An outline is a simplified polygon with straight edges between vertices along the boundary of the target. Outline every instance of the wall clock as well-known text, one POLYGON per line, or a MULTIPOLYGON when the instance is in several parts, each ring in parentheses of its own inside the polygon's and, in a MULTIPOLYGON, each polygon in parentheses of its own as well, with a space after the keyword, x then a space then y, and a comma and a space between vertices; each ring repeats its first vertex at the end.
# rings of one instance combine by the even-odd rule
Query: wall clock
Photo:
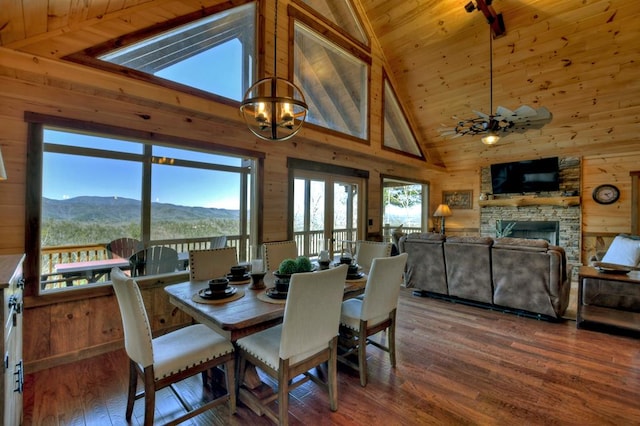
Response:
POLYGON ((603 184, 595 188, 592 194, 593 199, 597 202, 601 204, 611 204, 615 202, 619 199, 620 193, 619 189, 615 186, 610 184, 603 184))

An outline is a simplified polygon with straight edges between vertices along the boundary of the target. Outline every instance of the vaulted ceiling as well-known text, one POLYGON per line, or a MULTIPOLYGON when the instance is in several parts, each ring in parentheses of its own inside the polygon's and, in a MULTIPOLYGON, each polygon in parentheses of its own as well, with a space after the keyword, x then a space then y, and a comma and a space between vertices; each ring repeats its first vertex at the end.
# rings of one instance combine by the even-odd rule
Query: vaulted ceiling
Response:
MULTIPOLYGON (((475 111, 490 113, 489 66, 490 60, 489 27, 482 13, 465 11, 466 0, 354 0, 366 17, 383 51, 395 89, 406 110, 421 146, 433 161, 452 170, 467 169, 500 161, 560 155, 597 155, 638 150, 640 122, 640 9, 635 2, 627 0, 494 0, 492 7, 504 17, 507 34, 493 41, 493 109, 502 106, 513 110, 522 105, 549 108, 554 119, 541 129, 512 134, 493 147, 483 146, 479 136, 464 136, 452 139, 441 136, 441 128, 454 126, 457 120, 476 117, 475 111)), ((53 0, 43 1, 15 0, 9 8, 4 3, 0 11, 0 44, 5 47, 51 58, 58 58, 143 27, 194 11, 215 1, 197 0, 53 0)))

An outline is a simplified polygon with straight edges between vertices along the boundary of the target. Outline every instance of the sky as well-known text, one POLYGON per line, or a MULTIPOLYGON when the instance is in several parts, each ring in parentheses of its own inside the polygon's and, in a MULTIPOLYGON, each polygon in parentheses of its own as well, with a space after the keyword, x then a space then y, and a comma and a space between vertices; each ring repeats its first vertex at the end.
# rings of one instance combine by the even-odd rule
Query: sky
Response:
MULTIPOLYGON (((44 164, 43 196, 52 199, 65 199, 86 195, 130 198, 140 200, 142 164, 136 162, 52 153, 45 153, 44 164)), ((203 170, 164 165, 154 165, 152 172, 152 201, 188 206, 211 207, 231 209, 239 209, 240 184, 238 174, 218 171, 203 170)), ((158 76, 237 100, 242 100, 242 63, 240 42, 235 39, 194 56, 161 71, 158 76)), ((142 144, 97 137, 53 131, 45 131, 45 141, 83 147, 106 149, 129 153, 142 154, 142 144)), ((156 146, 154 150, 154 156, 177 158, 204 162, 239 166, 241 161, 237 158, 156 146)))

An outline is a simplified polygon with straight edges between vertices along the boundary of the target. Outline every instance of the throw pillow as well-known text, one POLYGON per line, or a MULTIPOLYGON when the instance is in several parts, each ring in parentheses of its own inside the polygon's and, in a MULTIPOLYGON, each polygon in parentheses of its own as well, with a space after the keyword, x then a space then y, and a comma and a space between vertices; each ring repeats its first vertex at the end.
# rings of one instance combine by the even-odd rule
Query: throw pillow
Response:
POLYGON ((602 257, 602 262, 628 266, 636 266, 640 259, 640 240, 621 235, 617 235, 614 239, 603 258, 602 257))

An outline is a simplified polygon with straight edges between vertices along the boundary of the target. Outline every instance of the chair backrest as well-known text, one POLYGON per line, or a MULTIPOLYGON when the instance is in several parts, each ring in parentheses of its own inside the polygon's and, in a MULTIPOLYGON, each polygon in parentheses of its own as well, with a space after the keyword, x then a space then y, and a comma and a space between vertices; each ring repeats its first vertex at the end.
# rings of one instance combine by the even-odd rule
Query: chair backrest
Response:
POLYGON ((230 272, 231 267, 237 265, 237 252, 235 247, 226 247, 222 248, 203 250, 193 250, 189 251, 190 267, 190 277, 191 281, 208 280, 215 278, 224 277, 230 272))
POLYGON ((358 240, 356 243, 356 260, 358 265, 362 266, 366 273, 369 271, 371 267, 373 259, 381 257, 388 257, 391 255, 392 243, 358 240))
POLYGON ((142 296, 136 281, 126 275, 118 268, 113 268, 111 272, 111 278, 113 287, 115 291, 123 323, 125 347, 128 356, 143 367, 146 367, 153 364, 153 357, 152 334, 147 314, 142 296))
POLYGON ((263 257, 265 264, 266 271, 274 272, 277 269, 282 261, 289 258, 296 259, 298 255, 297 245, 294 239, 289 241, 263 243, 263 257))
POLYGON ((113 240, 106 245, 107 254, 109 258, 113 258, 115 255, 122 258, 127 259, 137 252, 144 248, 142 242, 136 239, 127 237, 124 237, 113 240))
POLYGON ((212 238, 210 242, 210 249, 222 248, 226 247, 227 240, 227 236, 217 236, 212 238))
POLYGON ((365 288, 363 301, 360 319, 368 321, 378 319, 382 317, 387 317, 390 312, 397 307, 399 293, 403 279, 403 274, 408 256, 407 252, 396 256, 373 259, 371 268, 365 288))
POLYGON ((178 264, 178 255, 177 251, 169 247, 161 246, 153 246, 146 249, 139 251, 129 258, 134 276, 151 275, 172 272, 176 271, 178 264))
POLYGON ((291 365, 306 357, 327 347, 329 341, 338 335, 341 309, 348 265, 341 265, 338 267, 317 272, 299 273, 291 276, 283 321, 279 356, 283 359, 290 359, 291 365))

